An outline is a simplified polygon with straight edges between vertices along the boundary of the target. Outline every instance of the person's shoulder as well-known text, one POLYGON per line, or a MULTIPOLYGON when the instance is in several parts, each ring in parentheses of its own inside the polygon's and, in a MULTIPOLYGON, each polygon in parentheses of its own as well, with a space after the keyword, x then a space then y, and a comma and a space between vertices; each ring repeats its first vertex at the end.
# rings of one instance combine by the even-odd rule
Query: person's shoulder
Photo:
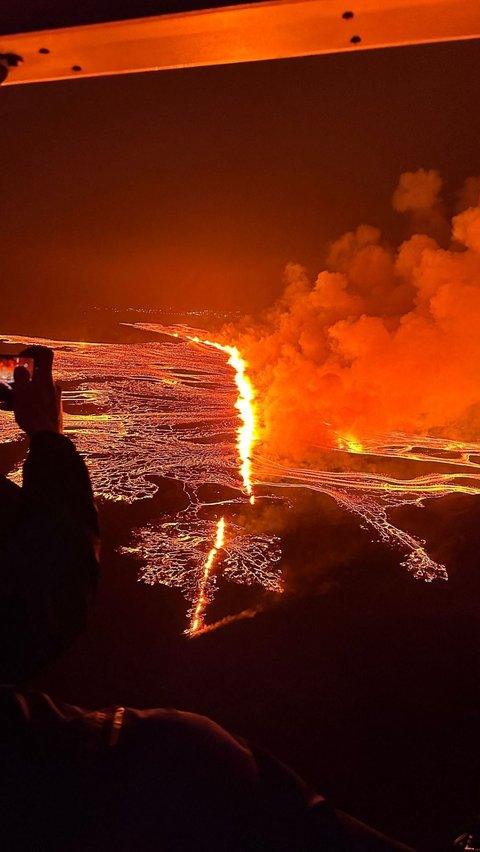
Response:
POLYGON ((171 762, 178 766, 182 765, 192 771, 203 772, 206 767, 215 768, 219 774, 234 772, 252 780, 256 775, 255 761, 249 746, 241 739, 233 735, 211 719, 195 713, 166 708, 159 708, 148 710, 126 709, 121 734, 118 743, 120 749, 146 752, 151 760, 154 755, 161 755, 162 763, 171 762))
POLYGON ((154 736, 161 739, 165 738, 171 741, 176 739, 194 741, 199 745, 202 741, 208 746, 214 744, 234 748, 249 750, 242 741, 231 734, 211 719, 203 715, 171 708, 158 708, 141 710, 128 707, 125 712, 124 721, 125 733, 141 733, 146 737, 154 736))

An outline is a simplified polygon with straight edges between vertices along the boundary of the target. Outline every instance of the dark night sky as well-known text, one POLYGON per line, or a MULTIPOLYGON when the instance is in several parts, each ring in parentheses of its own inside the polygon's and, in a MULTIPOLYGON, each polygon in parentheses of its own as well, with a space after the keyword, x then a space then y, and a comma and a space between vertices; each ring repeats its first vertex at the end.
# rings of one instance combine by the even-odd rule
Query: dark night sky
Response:
POLYGON ((363 221, 381 225, 394 240, 402 236, 401 224, 390 209, 390 198, 400 172, 421 166, 440 169, 452 194, 467 175, 479 173, 480 112, 478 108, 479 41, 474 41, 264 63, 174 71, 5 88, 0 90, 2 223, 0 245, 4 305, 15 303, 19 297, 39 316, 61 300, 77 308, 90 304, 226 308, 253 311, 267 304, 280 291, 283 266, 291 260, 305 263, 313 273, 319 270, 327 242, 363 221))

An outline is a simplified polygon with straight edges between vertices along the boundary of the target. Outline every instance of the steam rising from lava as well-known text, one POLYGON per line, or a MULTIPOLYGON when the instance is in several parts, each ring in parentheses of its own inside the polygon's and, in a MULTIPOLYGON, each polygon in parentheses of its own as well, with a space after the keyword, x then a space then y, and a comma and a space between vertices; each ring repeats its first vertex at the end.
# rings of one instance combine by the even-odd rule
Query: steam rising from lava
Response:
POLYGON ((395 249, 386 243, 377 227, 363 225, 339 238, 330 248, 326 268, 312 282, 303 266, 290 264, 285 273, 285 289, 280 299, 257 323, 247 318, 239 325, 225 328, 221 339, 235 342, 247 361, 260 404, 261 439, 269 452, 287 459, 310 459, 312 446, 340 447, 349 441, 360 448, 366 439, 391 433, 445 436, 477 441, 480 434, 480 209, 478 205, 480 179, 470 177, 460 194, 457 207, 464 208, 454 216, 447 248, 438 243, 448 232, 444 206, 440 195, 442 180, 435 170, 403 174, 392 199, 395 209, 411 218, 411 224, 420 229, 395 249))

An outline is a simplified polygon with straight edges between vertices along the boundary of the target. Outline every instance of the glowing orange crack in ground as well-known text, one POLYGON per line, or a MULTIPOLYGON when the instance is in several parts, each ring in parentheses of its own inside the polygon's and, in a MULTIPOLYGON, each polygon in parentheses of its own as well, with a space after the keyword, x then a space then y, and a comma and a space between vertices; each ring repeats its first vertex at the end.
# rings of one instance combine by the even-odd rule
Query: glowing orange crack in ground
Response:
POLYGON ((189 628, 185 632, 189 635, 195 634, 203 625, 204 612, 209 600, 206 594, 206 587, 214 564, 215 558, 218 552, 223 546, 225 538, 225 520, 223 516, 217 523, 215 540, 204 565, 203 572, 199 586, 198 593, 197 602, 193 612, 189 628))
MULTIPOLYGON (((234 377, 238 392, 235 407, 239 413, 241 424, 237 431, 237 449, 240 462, 240 473, 245 491, 249 496, 251 505, 255 503, 251 474, 251 455, 253 446, 257 438, 256 429, 256 420, 254 406, 254 392, 252 384, 246 374, 247 364, 236 347, 222 344, 195 336, 185 335, 186 339, 196 343, 212 347, 228 355, 228 364, 234 369, 234 377)), ((215 542, 207 557, 198 589, 197 601, 193 610, 189 627, 185 632, 191 636, 203 629, 204 613, 209 600, 205 590, 218 550, 223 546, 224 540, 225 521, 222 517, 217 524, 217 530, 215 542)), ((174 337, 183 336, 175 332, 174 337)))
POLYGON ((230 346, 196 337, 187 337, 191 341, 213 347, 228 354, 228 364, 235 370, 235 381, 238 391, 238 395, 235 406, 239 413, 242 423, 237 432, 237 448, 240 461, 240 470, 245 490, 250 497, 250 501, 253 505, 255 499, 253 492, 251 474, 251 459, 252 449, 257 439, 255 410, 253 402, 254 398, 254 392, 252 384, 246 374, 247 364, 236 347, 230 346))

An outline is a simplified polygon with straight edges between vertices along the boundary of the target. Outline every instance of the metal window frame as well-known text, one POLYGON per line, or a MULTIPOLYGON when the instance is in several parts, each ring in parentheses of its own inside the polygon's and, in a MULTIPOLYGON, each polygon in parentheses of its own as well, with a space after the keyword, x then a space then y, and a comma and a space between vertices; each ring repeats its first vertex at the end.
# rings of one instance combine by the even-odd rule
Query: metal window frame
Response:
POLYGON ((379 48, 480 38, 480 3, 463 0, 360 0, 351 4, 344 0, 271 0, 244 4, 96 24, 0 36, 0 53, 16 55, 22 59, 10 72, 5 84, 12 85, 76 78, 297 57, 379 48))

